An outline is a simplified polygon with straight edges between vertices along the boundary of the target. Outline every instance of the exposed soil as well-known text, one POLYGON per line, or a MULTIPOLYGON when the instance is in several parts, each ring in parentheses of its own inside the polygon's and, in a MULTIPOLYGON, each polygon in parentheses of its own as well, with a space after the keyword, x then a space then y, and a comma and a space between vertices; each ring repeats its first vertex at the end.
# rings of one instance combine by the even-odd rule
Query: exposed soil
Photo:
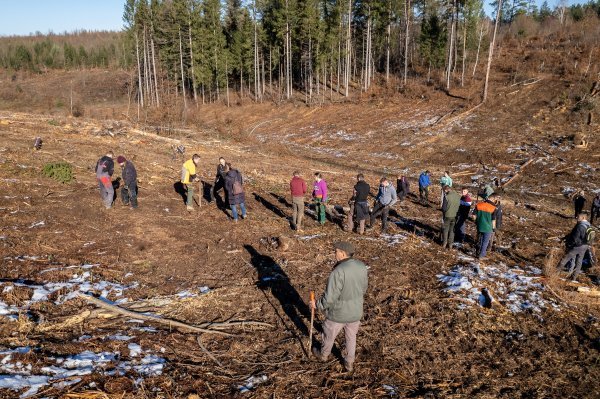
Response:
MULTIPOLYGON (((320 107, 256 105, 237 107, 205 106, 201 127, 163 137, 128 124, 4 111, 0 115, 0 236, 2 285, 4 303, 21 309, 17 317, 1 316, 0 342, 5 348, 32 347, 32 351, 12 357, 32 366, 34 375, 59 356, 76 355, 83 351, 120 353, 122 362, 137 358, 126 342, 108 337, 124 333, 143 348, 165 359, 160 373, 146 375, 130 370, 110 375, 98 368, 67 386, 49 384, 39 389, 40 396, 100 392, 128 397, 311 397, 520 398, 599 397, 600 299, 579 292, 553 271, 562 247, 559 239, 574 226, 568 193, 573 189, 598 190, 598 125, 584 127, 590 143, 586 149, 575 148, 571 134, 580 132, 567 105, 553 101, 574 85, 548 76, 538 83, 499 88, 491 103, 472 111, 469 103, 437 92, 424 99, 392 99, 320 107), (380 235, 377 227, 363 236, 343 231, 342 210, 330 212, 330 221, 322 228, 307 214, 305 230, 299 235, 289 229, 288 179, 296 168, 308 179, 321 170, 331 190, 331 204, 346 207, 356 173, 364 172, 374 191, 378 177, 407 174, 415 192, 417 175, 426 168, 433 174, 432 207, 423 207, 413 196, 395 207, 391 234, 380 235), (338 357, 323 365, 306 356, 310 315, 306 303, 310 290, 322 292, 333 261, 331 243, 342 238, 356 243, 359 258, 370 266, 369 286, 354 373, 343 373, 338 357), (528 161, 527 167, 502 191, 505 214, 502 246, 478 266, 473 263, 471 245, 444 252, 437 240, 440 222, 438 180, 444 169, 455 175, 455 186, 468 185, 475 191, 483 183, 507 181, 528 161), (154 329, 145 329, 123 317, 105 319, 97 311, 74 321, 72 317, 95 308, 79 296, 64 300, 70 289, 66 287, 29 306, 36 285, 68 281, 87 272, 87 281, 104 281, 129 287, 120 294, 113 288, 103 293, 119 305, 196 325, 207 321, 251 320, 269 323, 274 327, 244 326, 228 329, 235 337, 202 334, 202 342, 214 359, 199 346, 196 335, 148 322, 154 329), (175 188, 183 157, 173 158, 172 144, 185 144, 187 156, 199 152, 206 191, 212 182, 218 156, 224 156, 244 173, 249 218, 236 224, 204 193, 201 206, 189 214, 175 188), (449 292, 439 278, 455 267, 510 270, 529 275, 530 266, 545 270, 534 287, 547 306, 510 308, 507 292, 494 292, 496 300, 491 309, 479 306, 461 291, 449 292), (101 206, 93 171, 97 159, 109 149, 129 157, 137 167, 140 183, 140 209, 132 210, 119 203, 109 211, 101 206), (45 162, 67 161, 73 165, 76 181, 63 185, 41 175, 45 162), (249 376, 267 375, 267 380, 244 394, 238 388, 249 376), (32 151, 34 137, 43 137, 42 150, 32 151), (285 242, 284 248, 273 246, 274 237, 285 242), (186 290, 197 296, 176 295, 186 290)), ((596 291, 597 274, 590 272, 580 278, 580 285, 596 291)), ((95 294, 103 295, 101 287, 91 285, 95 294)), ((4 389, 6 398, 17 394, 4 389)), ((490 280, 488 288, 500 287, 490 280)))

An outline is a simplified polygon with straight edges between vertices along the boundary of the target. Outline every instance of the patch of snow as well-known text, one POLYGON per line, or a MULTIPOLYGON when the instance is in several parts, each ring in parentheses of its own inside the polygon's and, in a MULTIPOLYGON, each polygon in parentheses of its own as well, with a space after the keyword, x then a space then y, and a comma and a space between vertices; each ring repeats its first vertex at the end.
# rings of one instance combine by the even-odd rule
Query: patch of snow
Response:
POLYGON ((45 221, 38 221, 40 222, 36 222, 32 224, 29 228, 31 229, 36 227, 40 227, 45 225, 45 221))
POLYGON ((310 240, 323 236, 323 234, 313 234, 315 235, 299 236, 298 239, 301 240, 306 240, 306 241, 310 240))
POLYGON ((489 295, 495 294, 495 300, 502 304, 513 313, 527 311, 538 313, 545 309, 552 309, 559 310, 561 306, 552 299, 544 299, 543 294, 545 287, 539 280, 541 269, 531 266, 523 268, 517 267, 509 267, 502 263, 497 265, 481 267, 476 263, 465 265, 457 265, 445 274, 437 275, 439 281, 446 285, 444 291, 454 296, 462 297, 468 302, 475 304, 482 303, 482 289, 489 289, 489 295))

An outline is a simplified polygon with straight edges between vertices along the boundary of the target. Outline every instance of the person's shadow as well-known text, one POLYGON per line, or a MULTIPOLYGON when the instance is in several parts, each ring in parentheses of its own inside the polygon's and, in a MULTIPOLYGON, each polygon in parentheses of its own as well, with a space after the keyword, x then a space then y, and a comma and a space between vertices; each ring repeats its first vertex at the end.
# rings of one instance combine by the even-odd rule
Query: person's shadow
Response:
POLYGON ((187 200, 187 189, 183 183, 180 181, 178 181, 173 184, 174 191, 181 196, 183 203, 185 204, 187 200))
POLYGON ((310 320, 310 311, 308 306, 302 299, 298 292, 291 284, 289 278, 285 272, 272 257, 260 254, 252 245, 245 245, 244 247, 251 256, 251 264, 257 270, 258 276, 256 286, 260 288, 282 322, 287 328, 287 323, 283 316, 279 313, 279 308, 270 302, 267 292, 268 290, 278 300, 281 306, 288 319, 294 323, 296 330, 288 328, 293 335, 301 342, 301 338, 296 331, 303 335, 308 336, 309 332, 308 328, 302 319, 310 320))

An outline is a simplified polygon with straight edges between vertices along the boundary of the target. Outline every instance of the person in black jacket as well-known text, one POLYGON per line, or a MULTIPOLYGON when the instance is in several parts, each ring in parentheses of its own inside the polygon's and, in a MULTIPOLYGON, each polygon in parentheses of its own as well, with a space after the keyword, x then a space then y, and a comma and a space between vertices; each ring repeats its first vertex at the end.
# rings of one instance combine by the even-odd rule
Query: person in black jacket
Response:
POLYGON ((242 219, 246 219, 247 215, 245 204, 245 195, 243 187, 243 181, 242 174, 237 169, 233 169, 230 163, 226 163, 225 169, 226 173, 225 182, 225 188, 232 214, 232 218, 234 222, 238 221, 237 205, 240 206, 242 219))
POLYGON ((365 182, 363 173, 357 175, 357 182, 354 187, 353 191, 353 195, 349 202, 350 204, 350 211, 348 215, 348 222, 347 229, 352 231, 354 227, 353 216, 358 223, 358 227, 357 231, 360 235, 364 234, 366 220, 369 218, 369 214, 368 197, 370 193, 370 188, 369 184, 365 182))
POLYGON ((403 201, 405 197, 409 195, 410 193, 410 184, 406 176, 402 175, 397 179, 397 187, 396 185, 398 199, 399 201, 403 201))
MULTIPOLYGON (((216 195, 219 190, 223 189, 226 195, 225 186, 226 170, 225 172, 226 162, 224 158, 220 156, 219 163, 216 170, 215 179, 211 193, 211 199, 214 200, 216 199, 216 195)), ((223 199, 226 203, 227 198, 223 199)))
POLYGON ((124 156, 121 155, 117 157, 117 162, 120 166, 122 170, 122 174, 123 186, 121 189, 121 198, 125 206, 130 204, 133 209, 137 208, 138 204, 137 199, 138 188, 137 183, 137 173, 135 168, 132 162, 126 159, 124 156))
POLYGON ((565 238, 567 252, 559 264, 559 269, 563 271, 567 264, 573 262, 568 271, 568 277, 575 281, 581 271, 583 259, 589 248, 587 236, 588 234, 588 230, 591 226, 587 219, 588 216, 586 211, 582 211, 578 216, 578 221, 576 225, 569 234, 565 238))
POLYGON ((574 208, 575 218, 577 218, 584 208, 586 201, 585 194, 583 190, 582 190, 573 197, 574 208))
POLYGON ((600 218, 600 193, 597 193, 592 202, 591 209, 591 213, 590 222, 593 226, 594 222, 595 217, 596 218, 600 218))

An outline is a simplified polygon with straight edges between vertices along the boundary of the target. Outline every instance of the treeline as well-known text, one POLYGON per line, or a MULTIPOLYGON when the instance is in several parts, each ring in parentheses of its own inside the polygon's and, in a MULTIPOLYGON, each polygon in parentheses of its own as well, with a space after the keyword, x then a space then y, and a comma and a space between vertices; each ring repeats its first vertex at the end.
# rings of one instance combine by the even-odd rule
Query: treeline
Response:
POLYGON ((126 47, 123 32, 95 32, 81 31, 73 33, 57 35, 53 34, 45 35, 38 33, 34 35, 23 37, 8 37, 0 38, 0 67, 8 69, 18 70, 41 71, 48 69, 101 68, 130 68, 133 59, 130 49, 126 47))
MULTIPOLYGON (((405 83, 412 76, 442 75, 445 87, 461 84, 481 70, 481 59, 490 42, 494 23, 484 15, 482 0, 248 0, 127 0, 123 16, 137 74, 140 105, 160 105, 162 93, 176 94, 186 101, 193 100, 197 102, 230 101, 230 90, 260 102, 265 98, 281 100, 301 95, 308 103, 347 96, 352 91, 368 91, 374 81, 405 83)), ((533 0, 507 0, 502 3, 500 21, 505 25, 525 16, 540 23, 552 20, 560 24, 590 16, 600 17, 600 1, 568 7, 565 0, 552 9, 545 3, 538 9, 533 0)))

